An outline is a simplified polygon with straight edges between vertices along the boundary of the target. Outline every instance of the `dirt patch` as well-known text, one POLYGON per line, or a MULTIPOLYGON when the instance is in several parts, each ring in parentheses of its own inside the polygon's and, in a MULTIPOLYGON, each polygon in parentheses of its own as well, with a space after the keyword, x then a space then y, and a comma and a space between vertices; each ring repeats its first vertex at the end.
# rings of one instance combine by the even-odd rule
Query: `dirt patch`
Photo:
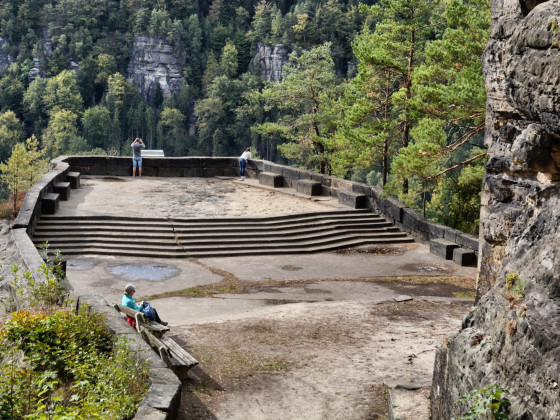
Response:
POLYGON ((427 273, 450 274, 454 271, 450 267, 443 264, 424 263, 420 263, 410 264, 406 264, 400 267, 403 269, 413 271, 417 271, 427 273))
POLYGON ((370 246, 363 246, 344 249, 337 250, 332 252, 345 255, 350 254, 362 254, 385 255, 390 255, 394 256, 403 255, 409 248, 406 246, 401 245, 397 246, 387 245, 372 245, 370 246))
POLYGON ((435 346, 443 342, 445 336, 457 330, 470 304, 409 301, 398 303, 369 304, 361 302, 300 303, 278 307, 276 311, 263 316, 227 322, 185 327, 178 334, 184 345, 200 362, 199 366, 192 370, 184 383, 180 419, 304 418, 309 419, 381 419, 387 416, 387 402, 384 384, 425 385, 430 383, 435 346))

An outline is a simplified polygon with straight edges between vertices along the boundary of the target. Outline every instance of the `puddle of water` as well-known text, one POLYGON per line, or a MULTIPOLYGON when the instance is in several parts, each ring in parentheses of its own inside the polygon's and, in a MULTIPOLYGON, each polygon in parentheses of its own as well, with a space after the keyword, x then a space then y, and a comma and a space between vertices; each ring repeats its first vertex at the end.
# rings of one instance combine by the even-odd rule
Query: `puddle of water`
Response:
POLYGON ((110 273, 129 281, 145 280, 157 282, 169 279, 179 274, 181 270, 174 266, 158 264, 124 264, 122 265, 107 267, 106 270, 110 273))
POLYGON ((79 271, 83 271, 91 269, 96 266, 97 262, 95 261, 83 259, 73 259, 67 261, 67 268, 68 270, 79 271))

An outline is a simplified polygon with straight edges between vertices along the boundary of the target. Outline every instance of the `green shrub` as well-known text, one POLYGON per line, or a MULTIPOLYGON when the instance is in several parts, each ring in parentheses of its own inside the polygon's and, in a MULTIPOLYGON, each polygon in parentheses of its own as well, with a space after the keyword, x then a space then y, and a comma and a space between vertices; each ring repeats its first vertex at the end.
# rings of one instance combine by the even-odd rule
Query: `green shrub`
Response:
POLYGON ((0 419, 75 419, 79 418, 96 419, 127 419, 133 416, 139 403, 148 389, 147 372, 148 366, 130 352, 124 338, 113 342, 112 337, 107 331, 103 316, 84 308, 77 312, 61 307, 66 291, 60 282, 64 275, 61 263, 63 259, 59 252, 54 253, 52 259, 47 255, 48 243, 45 248, 46 262, 39 270, 41 281, 36 281, 29 271, 22 272, 18 265, 11 266, 12 282, 19 297, 20 306, 26 309, 15 312, 0 326, 0 419))
POLYGON ((527 280, 520 276, 519 272, 514 272, 516 273, 511 273, 506 276, 506 289, 511 292, 514 297, 518 299, 522 299, 525 298, 525 291, 527 283, 527 280))
POLYGON ((50 314, 40 312, 18 311, 0 329, 0 418, 81 418, 120 419, 132 417, 139 402, 147 391, 146 366, 130 353, 124 341, 111 342, 111 337, 105 330, 101 316, 84 309, 76 313, 61 309, 50 314))
POLYGON ((505 395, 510 392, 497 385, 490 385, 487 387, 473 391, 459 400, 463 402, 471 402, 471 408, 459 418, 453 420, 473 420, 480 419, 503 420, 509 419, 510 402, 505 395))

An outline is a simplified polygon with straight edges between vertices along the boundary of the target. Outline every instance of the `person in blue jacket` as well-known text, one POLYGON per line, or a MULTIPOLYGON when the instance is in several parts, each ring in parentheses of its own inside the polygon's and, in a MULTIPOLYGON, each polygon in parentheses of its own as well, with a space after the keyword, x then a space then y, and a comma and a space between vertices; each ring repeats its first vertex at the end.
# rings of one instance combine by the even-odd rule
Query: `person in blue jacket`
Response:
MULTIPOLYGON (((135 292, 135 288, 132 284, 128 284, 125 288, 123 297, 122 298, 122 305, 141 312, 146 313, 146 306, 149 306, 148 302, 142 301, 137 304, 133 297, 135 292)), ((150 316, 147 317, 149 318, 163 325, 167 325, 168 323, 161 320, 156 310, 150 306, 150 307, 153 312, 153 318, 150 316)))

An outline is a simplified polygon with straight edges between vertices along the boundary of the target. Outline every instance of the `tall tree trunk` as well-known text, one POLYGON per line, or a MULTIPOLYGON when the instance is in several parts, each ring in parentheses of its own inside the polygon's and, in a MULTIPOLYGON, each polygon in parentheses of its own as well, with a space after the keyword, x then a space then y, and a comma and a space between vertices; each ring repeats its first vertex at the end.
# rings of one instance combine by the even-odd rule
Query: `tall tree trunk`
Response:
MULTIPOLYGON (((409 143, 410 129, 409 111, 408 104, 411 97, 411 86, 412 80, 413 66, 415 47, 415 30, 412 30, 410 37, 410 47, 408 59, 408 67, 405 82, 406 95, 404 107, 404 116, 403 139, 403 147, 407 147, 409 143)), ((402 190, 403 194, 408 194, 409 186, 408 179, 404 178, 402 185, 402 190)), ((411 16, 414 17, 414 10, 411 10, 411 16)))

